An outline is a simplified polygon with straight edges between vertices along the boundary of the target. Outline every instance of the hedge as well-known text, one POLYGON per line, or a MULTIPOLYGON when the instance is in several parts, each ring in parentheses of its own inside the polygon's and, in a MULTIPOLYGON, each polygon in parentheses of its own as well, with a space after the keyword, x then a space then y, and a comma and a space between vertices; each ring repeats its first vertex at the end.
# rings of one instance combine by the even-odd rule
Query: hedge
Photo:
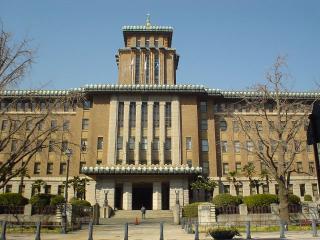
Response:
POLYGON ((296 196, 298 195, 290 194, 288 198, 288 200, 289 204, 293 204, 298 205, 302 202, 301 201, 300 197, 296 196))
POLYGON ((249 207, 264 206, 268 206, 273 203, 278 203, 278 199, 277 195, 271 194, 257 194, 255 195, 247 196, 243 198, 244 203, 249 207))
POLYGON ((73 198, 73 200, 72 198, 70 202, 72 205, 79 206, 89 206, 87 207, 91 206, 90 202, 86 201, 87 200, 82 200, 73 198))
POLYGON ((50 194, 45 194, 42 193, 32 196, 29 202, 34 206, 39 207, 44 207, 50 205, 50 203, 52 195, 50 194))
POLYGON ((28 204, 29 200, 21 195, 22 194, 16 193, 2 193, 4 194, 0 194, 0 205, 7 206, 23 206, 27 204, 28 204))
POLYGON ((230 206, 237 206, 243 202, 242 197, 238 196, 233 196, 230 194, 226 193, 224 194, 220 194, 214 197, 212 201, 217 207, 230 206))
POLYGON ((308 195, 304 195, 304 201, 312 201, 312 196, 307 194, 308 195))
POLYGON ((212 237, 216 240, 222 240, 229 239, 233 239, 234 236, 240 236, 240 235, 239 231, 235 228, 229 228, 217 227, 219 228, 210 229, 208 232, 211 236, 212 237))
POLYGON ((63 196, 59 195, 53 195, 50 200, 50 205, 52 206, 56 206, 65 202, 65 198, 63 196))
POLYGON ((182 216, 188 218, 193 218, 198 217, 198 205, 204 202, 196 202, 194 203, 189 204, 185 206, 184 205, 182 212, 182 216))

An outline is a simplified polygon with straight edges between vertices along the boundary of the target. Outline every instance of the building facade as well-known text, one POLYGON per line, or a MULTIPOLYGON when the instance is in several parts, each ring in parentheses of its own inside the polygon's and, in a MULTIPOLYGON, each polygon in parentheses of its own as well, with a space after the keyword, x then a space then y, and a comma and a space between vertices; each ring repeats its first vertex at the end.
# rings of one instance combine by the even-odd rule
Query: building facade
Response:
MULTIPOLYGON (((93 204, 98 203, 103 207, 106 203, 113 208, 126 210, 139 209, 144 205, 150 210, 171 209, 178 200, 182 206, 197 200, 200 196, 189 187, 197 175, 205 175, 217 181, 219 185, 213 194, 228 192, 235 195, 236 191, 228 177, 229 172, 236 171, 241 185, 237 194, 246 195, 254 194, 257 189, 250 187, 249 181, 240 171, 247 162, 253 162, 256 169, 256 178, 260 178, 259 173, 263 167, 253 154, 243 148, 249 141, 230 115, 230 105, 233 111, 243 112, 241 107, 234 107, 242 93, 212 89, 199 85, 180 85, 176 83, 176 72, 180 57, 172 46, 173 27, 153 26, 147 18, 146 24, 141 26, 126 26, 122 28, 124 39, 124 47, 119 50, 116 59, 119 72, 118 84, 87 85, 81 88, 61 91, 52 90, 46 91, 3 91, 1 97, 2 120, 1 135, 5 135, 8 129, 5 125, 8 119, 19 119, 41 113, 42 104, 51 100, 68 94, 73 91, 83 93, 86 99, 73 105, 60 104, 55 107, 49 121, 52 127, 52 120, 64 127, 51 137, 61 141, 61 148, 54 151, 48 147, 36 153, 27 166, 30 178, 24 177, 22 187, 20 177, 13 178, 2 191, 22 192, 29 199, 34 192, 32 185, 36 179, 43 179, 46 183, 41 192, 54 194, 63 194, 67 165, 67 157, 64 152, 68 147, 74 151, 70 159, 70 176, 88 177, 90 181, 86 187, 86 199, 93 204), (31 96, 38 101, 35 105, 28 103, 27 96, 31 96), (15 102, 8 107, 8 102, 15 102)), ((313 153, 304 140, 305 151, 298 154, 295 165, 301 171, 292 175, 290 190, 295 194, 301 197, 307 194, 317 197, 317 184, 313 153)), ((271 179, 271 183, 259 186, 261 192, 277 193, 277 185, 271 179)), ((292 93, 292 98, 315 99, 318 94, 292 93)), ((3 164, 12 150, 12 145, 0 153, 0 160, 3 164)), ((255 114, 255 109, 246 109, 245 114, 249 117, 255 114)), ((263 132, 269 132, 268 124, 262 122, 261 127, 263 132)), ((301 139, 306 139, 306 133, 301 131, 301 139)), ((69 188, 69 196, 73 196, 72 188, 69 188)))

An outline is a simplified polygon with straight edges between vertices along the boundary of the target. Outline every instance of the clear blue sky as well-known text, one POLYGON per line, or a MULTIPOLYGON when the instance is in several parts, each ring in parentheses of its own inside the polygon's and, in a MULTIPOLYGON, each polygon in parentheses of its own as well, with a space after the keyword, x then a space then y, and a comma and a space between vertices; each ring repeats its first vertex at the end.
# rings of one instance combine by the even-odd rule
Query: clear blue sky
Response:
POLYGON ((119 48, 123 47, 122 25, 144 25, 146 13, 150 13, 152 25, 170 25, 174 27, 173 44, 180 56, 179 68, 177 74, 177 82, 181 84, 202 84, 212 88, 229 89, 245 89, 254 83, 263 81, 265 73, 272 64, 276 56, 280 54, 288 56, 288 64, 293 83, 289 83, 293 90, 311 90, 315 88, 315 82, 320 82, 320 1, 268 0, 263 1, 243 0, 200 1, 188 0, 181 1, 165 0, 108 1, 98 0, 49 0, 45 1, 35 0, 0 0, 0 17, 7 31, 14 33, 17 40, 26 37, 33 39, 32 46, 38 48, 36 62, 21 88, 48 88, 57 89, 77 87, 92 83, 117 83, 117 69, 114 56, 119 48))

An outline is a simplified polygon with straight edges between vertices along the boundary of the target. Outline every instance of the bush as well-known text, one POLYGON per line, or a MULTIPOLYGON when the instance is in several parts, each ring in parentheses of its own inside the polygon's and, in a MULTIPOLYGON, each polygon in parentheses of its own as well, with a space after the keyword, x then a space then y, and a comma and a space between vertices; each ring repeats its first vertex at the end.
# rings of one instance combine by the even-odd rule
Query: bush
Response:
POLYGON ((50 201, 50 205, 52 206, 56 206, 61 204, 65 202, 65 198, 63 196, 59 195, 55 195, 51 197, 50 201))
POLYGON ((27 204, 28 204, 29 200, 21 195, 22 194, 16 193, 2 193, 4 194, 0 194, 0 205, 7 206, 23 206, 27 204))
POLYGON ((296 196, 298 195, 290 194, 288 198, 289 205, 290 204, 300 205, 301 201, 300 197, 296 196))
POLYGON ((237 206, 242 203, 242 197, 237 196, 233 196, 229 194, 225 193, 226 194, 220 194, 214 197, 212 201, 214 205, 215 204, 218 207, 228 206, 232 205, 233 206, 237 206))
POLYGON ((182 216, 188 218, 193 218, 198 217, 198 205, 202 203, 203 202, 197 202, 189 204, 185 206, 184 205, 182 212, 182 216))
POLYGON ((208 232, 211 236, 212 237, 217 240, 229 239, 233 239, 234 236, 240 236, 240 235, 239 231, 235 228, 216 228, 208 231, 208 232))
POLYGON ((304 201, 312 201, 313 200, 311 195, 307 195, 309 194, 305 195, 304 196, 304 201))
POLYGON ((50 194, 40 194, 42 193, 32 196, 29 202, 34 206, 39 207, 44 207, 50 205, 50 203, 52 195, 50 194))
POLYGON ((70 203, 73 205, 78 206, 91 206, 90 202, 89 202, 85 200, 76 199, 72 198, 74 199, 71 199, 70 203))
POLYGON ((243 202, 249 207, 264 206, 268 206, 273 203, 278 203, 278 198, 276 195, 272 194, 255 194, 257 195, 248 196, 244 197, 243 202))

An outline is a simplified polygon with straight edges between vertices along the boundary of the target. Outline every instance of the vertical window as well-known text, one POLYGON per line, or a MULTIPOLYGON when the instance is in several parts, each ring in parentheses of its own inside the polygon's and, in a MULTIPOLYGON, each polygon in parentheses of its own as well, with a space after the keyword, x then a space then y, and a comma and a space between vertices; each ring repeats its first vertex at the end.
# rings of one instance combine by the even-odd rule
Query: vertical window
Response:
POLYGON ((118 136, 117 141, 117 149, 120 150, 123 148, 123 137, 122 136, 118 136))
POLYGON ((150 45, 150 41, 149 37, 146 37, 145 40, 145 46, 147 49, 150 45))
POLYGON ((98 137, 97 140, 97 150, 102 150, 103 148, 103 137, 98 137))
POLYGON ((263 152, 264 150, 264 145, 262 141, 260 140, 258 140, 258 147, 260 152, 263 152))
POLYGON ((136 125, 136 105, 133 101, 132 103, 130 103, 130 127, 135 127, 136 125))
POLYGON ((252 153, 254 150, 254 146, 252 141, 247 141, 246 143, 247 147, 247 151, 250 153, 252 153))
POLYGON ((135 65, 135 84, 139 84, 140 70, 140 53, 138 53, 136 54, 135 65))
POLYGON ((60 175, 67 173, 66 172, 66 163, 62 162, 64 163, 60 163, 60 167, 59 171, 60 175))
POLYGON ((220 124, 220 131, 226 131, 227 129, 227 122, 225 121, 220 121, 219 126, 220 124))
POLYGON ((18 141, 15 139, 13 139, 11 143, 11 152, 15 152, 17 149, 17 145, 18 141))
POLYGON ((314 162, 309 162, 309 172, 310 174, 314 174, 314 168, 315 170, 314 166, 314 162))
POLYGON ((166 138, 165 143, 165 150, 171 150, 171 138, 166 138))
POLYGON ((245 121, 244 124, 244 128, 247 132, 248 131, 251 129, 251 125, 250 121, 245 121))
POLYGON ((302 196, 302 198, 305 194, 305 184, 301 184, 299 185, 300 189, 300 196, 302 196))
POLYGON ((86 99, 85 101, 84 99, 83 106, 84 111, 85 110, 89 110, 91 107, 91 101, 86 99))
POLYGON ((208 124, 207 119, 202 119, 201 122, 201 130, 207 130, 208 128, 208 124))
POLYGON ((192 138, 190 137, 186 137, 186 150, 191 150, 192 148, 192 138))
POLYGON ((141 149, 143 150, 147 150, 147 138, 146 137, 142 137, 141 142, 141 149))
POLYGON ((51 120, 51 128, 54 129, 57 127, 57 120, 51 120))
POLYGON ((154 58, 154 84, 159 84, 159 55, 156 51, 154 58))
POLYGON ((38 152, 42 152, 43 146, 43 140, 39 139, 40 140, 37 140, 36 144, 37 150, 38 152))
POLYGON ((241 162, 236 162, 236 171, 237 173, 241 173, 242 169, 241 166, 241 162))
POLYGON ((79 173, 81 173, 81 169, 86 165, 86 162, 81 161, 80 164, 79 169, 79 173))
POLYGON ((64 106, 64 112, 69 112, 69 107, 70 107, 68 102, 65 102, 63 108, 64 106))
POLYGON ((165 105, 165 126, 167 127, 171 127, 171 102, 167 102, 165 105))
POLYGON ((288 188, 288 192, 289 194, 293 194, 293 184, 289 184, 288 188))
POLYGON ((88 147, 88 140, 86 138, 82 138, 81 141, 81 150, 82 152, 86 152, 88 147))
POLYGON ((14 131, 18 130, 19 126, 20 128, 21 121, 19 120, 14 120, 13 123, 13 129, 14 131))
POLYGON ((118 111, 118 125, 119 127, 123 127, 124 115, 124 104, 123 102, 119 102, 118 111))
POLYGON ((141 45, 141 41, 140 37, 137 37, 136 42, 136 47, 140 47, 141 45))
POLYGON ((301 150, 301 142, 297 140, 294 140, 294 148, 295 152, 300 152, 301 150))
POLYGON ((200 112, 202 113, 206 113, 207 111, 207 102, 200 102, 200 112))
POLYGON ((63 125, 63 131, 68 131, 70 127, 70 121, 68 120, 64 120, 63 125))
POLYGON ((279 193, 279 185, 277 184, 275 184, 275 194, 278 195, 279 193))
POLYGON ((1 130, 4 131, 7 129, 8 125, 8 120, 2 120, 1 130))
POLYGON ((34 174, 40 174, 40 162, 35 162, 34 165, 34 174))
POLYGON ((40 105, 40 111, 43 112, 46 110, 46 103, 45 102, 41 102, 40 105))
POLYGON ((159 44, 159 40, 156 36, 154 39, 154 47, 157 48, 158 48, 159 44))
POLYGON ((230 185, 223 185, 223 189, 224 193, 230 193, 230 185))
POLYGON ((29 131, 32 129, 32 120, 28 120, 26 123, 26 130, 29 131))
POLYGON ((51 194, 51 185, 45 185, 44 190, 45 190, 45 194, 51 194))
POLYGON ((221 141, 221 151, 222 153, 226 153, 228 150, 228 146, 227 141, 221 141))
POLYGON ((23 103, 21 102, 17 102, 16 106, 16 110, 19 112, 23 111, 23 103))
POLYGON ((275 130, 275 128, 274 121, 269 121, 269 131, 271 132, 275 130))
POLYGON ((19 190, 18 190, 21 195, 24 195, 25 191, 25 185, 19 185, 19 190))
POLYGON ((257 120, 256 125, 258 131, 262 131, 263 129, 262 121, 258 121, 257 120))
POLYGON ((129 150, 134 150, 135 148, 135 137, 130 137, 129 140, 129 150))
POLYGON ((44 127, 44 121, 42 120, 36 124, 38 124, 38 129, 39 131, 43 131, 44 127))
POLYGON ((144 67, 145 75, 145 83, 148 84, 149 84, 150 78, 150 57, 149 53, 146 53, 145 58, 145 63, 144 67))
POLYGON ((64 140, 63 142, 62 140, 61 146, 61 150, 63 153, 66 152, 67 148, 68 150, 68 141, 64 140))
POLYGON ((53 163, 51 162, 49 163, 47 163, 47 174, 52 174, 53 172, 53 163))
POLYGON ((141 108, 142 113, 141 120, 142 121, 141 124, 143 128, 147 128, 148 122, 148 113, 147 109, 148 111, 147 106, 148 108, 147 103, 148 102, 143 102, 142 105, 142 110, 141 108))
POLYGON ((159 102, 155 102, 153 106, 153 126, 155 127, 159 127, 159 102))
POLYGON ((269 192, 269 186, 266 184, 264 184, 263 187, 263 194, 268 194, 269 192))
POLYGON ((64 185, 58 185, 58 190, 57 194, 61 196, 65 195, 64 194, 64 185))
POLYGON ((208 152, 208 140, 206 139, 202 139, 201 142, 201 148, 202 152, 208 152))
POLYGON ((314 184, 312 184, 312 192, 314 197, 317 196, 318 196, 318 188, 316 183, 314 184))
POLYGON ((297 172, 300 173, 304 170, 303 169, 302 162, 298 162, 296 163, 297 165, 297 172))
POLYGON ((5 193, 6 192, 7 193, 11 193, 12 191, 12 185, 11 184, 7 184, 6 187, 5 193))
POLYGON ((239 128, 240 130, 239 125, 238 121, 233 121, 233 132, 239 132, 239 128))
POLYGON ((49 152, 53 152, 54 150, 54 141, 53 140, 49 140, 48 151, 49 152))
POLYGON ((229 164, 227 163, 223 163, 223 174, 225 175, 229 173, 229 164))
POLYGON ((159 150, 159 138, 154 138, 153 141, 153 145, 152 146, 153 150, 159 150))
POLYGON ((241 145, 240 147, 240 142, 238 141, 234 141, 234 152, 236 153, 240 153, 240 149, 241 145))
POLYGON ((89 126, 89 119, 82 119, 82 130, 88 130, 89 126))

